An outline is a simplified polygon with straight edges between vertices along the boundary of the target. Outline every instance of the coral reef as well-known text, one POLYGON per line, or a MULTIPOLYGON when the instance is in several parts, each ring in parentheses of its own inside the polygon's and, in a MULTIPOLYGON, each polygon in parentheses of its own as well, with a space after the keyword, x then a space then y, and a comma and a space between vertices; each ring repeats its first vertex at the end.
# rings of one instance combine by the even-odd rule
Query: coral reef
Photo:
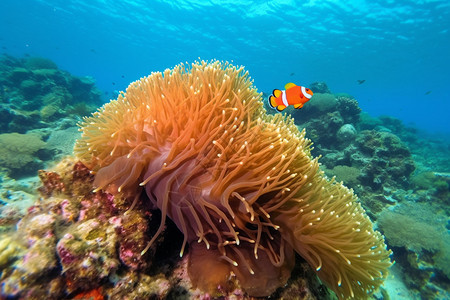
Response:
POLYGON ((76 127, 70 127, 69 128, 60 130, 51 130, 51 128, 43 130, 29 131, 25 134, 15 133, 8 133, 0 134, 0 170, 3 170, 7 176, 16 179, 36 175, 38 170, 46 166, 46 163, 58 160, 72 153, 75 140, 80 136, 76 127))
POLYGON ((331 93, 326 83, 324 82, 315 82, 310 84, 310 89, 315 93, 323 93, 321 94, 327 93, 331 93))
MULTIPOLYGON (((187 273, 188 257, 180 258, 178 253, 182 238, 175 225, 168 221, 166 227, 144 255, 142 251, 156 230, 161 218, 153 215, 145 203, 124 198, 122 194, 113 195, 105 192, 92 192, 94 176, 83 164, 72 159, 66 159, 59 163, 52 171, 40 171, 41 186, 39 190, 42 198, 33 205, 19 223, 15 232, 11 231, 0 236, 0 297, 35 299, 86 299, 90 297, 97 299, 181 299, 204 299, 211 296, 195 288, 187 273)), ((322 296, 330 295, 317 279, 313 271, 305 262, 297 264, 286 288, 277 290, 277 295, 287 295, 286 300, 291 292, 302 299, 310 299, 315 295, 322 296)), ((222 295, 242 299, 250 299, 239 286, 237 280, 230 278, 229 290, 221 290, 222 295)))
POLYGON ((0 133, 0 171, 6 176, 5 181, 16 180, 35 175, 38 169, 47 167, 49 163, 59 160, 72 153, 75 141, 79 136, 76 125, 82 115, 86 115, 101 104, 100 94, 94 85, 94 81, 90 78, 85 77, 79 78, 57 68, 56 64, 48 59, 37 57, 27 57, 19 59, 4 54, 0 59, 0 133))
POLYGON ((0 135, 0 168, 5 168, 9 174, 9 175, 14 177, 26 175, 35 174, 38 169, 43 167, 42 156, 40 158, 39 152, 45 148, 45 143, 39 135, 33 134, 5 133, 0 135))
POLYGON ((437 228, 449 228, 448 221, 450 186, 449 174, 450 168, 448 136, 435 136, 405 125, 399 120, 390 116, 372 117, 361 111, 356 100, 348 94, 333 94, 324 83, 309 86, 320 99, 316 103, 314 97, 300 110, 288 111, 295 116, 295 122, 299 127, 307 129, 315 144, 315 149, 311 152, 322 155, 322 168, 329 177, 336 176, 336 180, 342 180, 358 194, 367 213, 374 220, 380 218, 378 226, 386 233, 388 244, 394 251, 396 277, 401 277, 411 293, 423 298, 445 297, 449 284, 448 272, 441 266, 447 266, 450 259, 450 246, 445 235, 438 233, 437 228), (401 208, 412 204, 416 205, 410 210, 419 211, 430 217, 426 219, 413 217, 401 208), (432 204, 432 211, 426 206, 420 203, 432 204), (419 229, 411 231, 411 227, 419 229))
MULTIPOLYGON (((36 197, 36 180, 22 177, 31 175, 51 161, 70 154, 78 132, 73 125, 76 119, 92 110, 96 93, 90 78, 71 80, 72 76, 58 69, 53 62, 39 58, 15 59, 4 55, 0 60, 0 131, 18 130, 23 134, 0 135, 0 139, 18 141, 5 144, 0 181, 0 298, 13 299, 215 299, 250 299, 262 291, 274 290, 269 299, 333 299, 334 295, 317 278, 317 274, 344 299, 347 295, 325 275, 337 253, 328 253, 308 240, 314 227, 316 244, 336 245, 338 238, 325 226, 329 223, 341 229, 345 214, 333 208, 339 198, 352 207, 358 204, 348 190, 326 180, 309 153, 322 156, 320 167, 329 178, 344 182, 359 195, 365 211, 383 234, 396 262, 391 272, 406 285, 411 297, 448 299, 450 248, 448 234, 450 179, 449 145, 443 137, 427 135, 389 116, 374 118, 361 112, 356 99, 346 94, 333 94, 323 82, 310 85, 318 97, 300 110, 289 110, 297 127, 304 128, 315 143, 314 150, 301 132, 300 138, 287 137, 303 147, 301 151, 290 154, 289 147, 276 144, 271 150, 254 147, 257 141, 271 138, 253 127, 266 127, 285 137, 286 127, 295 136, 300 132, 279 116, 265 116, 259 107, 240 121, 240 115, 229 108, 240 107, 235 97, 246 100, 244 108, 251 110, 260 97, 250 85, 238 91, 244 71, 229 78, 215 68, 209 69, 217 80, 208 86, 208 77, 196 66, 197 82, 192 76, 187 86, 176 74, 187 76, 191 69, 174 74, 153 75, 144 80, 160 83, 161 89, 146 90, 155 100, 145 103, 151 108, 134 111, 144 115, 165 101, 159 115, 152 115, 149 120, 166 125, 176 109, 200 95, 207 95, 197 107, 208 112, 226 110, 221 122, 223 131, 209 132, 211 145, 203 148, 188 138, 215 128, 200 125, 197 131, 189 132, 189 122, 179 119, 182 125, 169 127, 142 124, 144 131, 158 137, 160 155, 170 152, 173 157, 162 170, 147 171, 152 162, 140 162, 144 168, 131 168, 131 175, 142 172, 136 183, 149 179, 150 188, 123 179, 121 174, 148 144, 142 144, 145 138, 128 131, 110 132, 106 144, 117 148, 104 150, 104 160, 83 159, 93 170, 71 157, 48 171, 39 171, 41 198, 36 197), (299 189, 307 193, 294 192, 299 175, 292 179, 267 173, 263 192, 255 191, 258 183, 248 184, 249 177, 241 177, 243 170, 256 176, 266 168, 258 159, 251 167, 253 153, 279 158, 275 168, 281 171, 285 162, 289 173, 307 174, 308 178, 299 189), (190 206, 192 198, 212 199, 207 185, 220 178, 229 182, 240 178, 239 190, 227 190, 229 208, 235 213, 234 220, 228 208, 220 204, 219 208, 190 206), (126 157, 129 152, 122 147, 125 135, 132 142, 142 141, 129 157, 114 164, 117 152, 126 157), (177 206, 167 206, 165 221, 162 204, 156 201, 171 184, 173 192, 167 199, 177 201, 177 206), (329 194, 306 187, 322 178, 324 190, 333 185, 332 200, 319 202, 329 194), (278 199, 270 180, 286 183, 288 190, 278 199), (18 150, 28 152, 30 160, 6 160, 18 150), (275 208, 277 201, 290 195, 295 199, 301 195, 303 201, 295 204, 290 199, 275 208), (226 256, 219 248, 215 228, 227 234, 221 237, 226 256), (189 165, 189 151, 198 151, 194 164, 198 170, 189 165), (250 154, 240 155, 239 147, 245 140, 250 154), (229 90, 220 78, 232 80, 236 84, 229 90), (202 235, 194 214, 203 222, 203 239, 196 243, 202 235), (226 93, 230 102, 220 105, 222 91, 226 93), (310 157, 303 160, 286 162, 294 156, 310 157), (169 80, 185 87, 180 91, 170 84, 169 80), (191 179, 177 172, 193 171, 191 179), (299 171, 303 161, 313 165, 299 171), (16 162, 24 165, 15 169, 9 165, 16 162), (185 139, 187 146, 173 147, 185 139), (244 161, 242 167, 232 165, 239 160, 244 161), (251 138, 243 138, 250 127, 251 138), (212 172, 216 165, 223 173, 212 172), (212 216, 208 221, 203 209, 212 216), (339 224, 331 215, 339 215, 339 224), (156 184, 155 177, 165 179, 156 184), (79 99, 91 99, 85 104, 79 99), (108 177, 111 171, 119 175, 108 177), (224 165, 220 158, 230 161, 224 165), (188 234, 184 234, 183 220, 188 234), (196 236, 191 242, 189 234, 196 236), (173 138, 177 129, 178 139, 173 138)), ((118 99, 129 104, 147 98, 131 88, 118 99)), ((374 296, 378 299, 389 297, 390 274, 387 285, 374 296)), ((215 116, 199 117, 192 106, 189 116, 211 122, 215 116)), ((343 274, 365 278, 347 269, 343 274)), ((108 121, 117 120, 110 110, 108 121)), ((341 247, 339 253, 350 253, 347 248, 341 247)), ((105 116, 103 107, 95 116, 105 116)), ((342 243, 347 243, 347 235, 341 235, 342 243)), ((358 265, 351 258, 349 268, 358 265)), ((133 119, 124 112, 124 118, 133 119)))
POLYGON ((347 145, 352 143, 355 139, 357 134, 357 132, 355 128, 352 124, 343 124, 345 125, 341 126, 336 135, 338 141, 347 145))
POLYGON ((384 210, 379 217, 379 226, 386 236, 387 242, 393 247, 395 255, 395 260, 399 263, 405 282, 411 289, 418 290, 422 298, 427 299, 431 299, 439 292, 443 294, 450 286, 450 273, 448 267, 450 256, 450 235, 447 228, 444 227, 439 207, 423 203, 416 203, 406 202, 396 206, 393 210, 384 210))
POLYGON ((408 188, 410 179, 415 169, 415 165, 408 147, 398 136, 389 130, 380 131, 375 129, 385 128, 382 121, 387 121, 386 126, 397 130, 401 129, 401 133, 407 135, 411 132, 392 118, 383 117, 381 120, 370 117, 364 114, 360 114, 361 110, 356 99, 346 94, 316 93, 303 109, 292 111, 296 123, 299 127, 307 129, 310 137, 315 143, 314 153, 323 155, 322 162, 325 172, 329 175, 335 175, 339 174, 329 171, 337 167, 340 177, 344 175, 339 166, 360 169, 356 179, 348 183, 359 195, 365 197, 371 193, 399 187, 408 188))
POLYGON ((357 154, 350 155, 351 164, 360 168, 362 171, 360 178, 361 182, 375 190, 382 188, 383 185, 389 184, 398 186, 399 185, 405 188, 409 187, 409 181, 411 174, 416 169, 409 150, 403 142, 395 135, 387 132, 369 131, 363 131, 356 140, 357 148, 361 151, 357 154))
POLYGON ((315 93, 310 101, 300 110, 296 110, 292 109, 289 111, 293 116, 297 125, 308 130, 308 134, 321 152, 327 148, 332 148, 340 146, 340 148, 347 146, 354 139, 343 139, 343 130, 348 133, 351 127, 355 128, 354 132, 351 136, 355 135, 361 109, 360 109, 356 100, 351 96, 344 94, 319 93, 315 93))
POLYGON ((47 59, 38 57, 27 57, 18 59, 4 54, 0 59, 0 84, 2 88, 0 92, 0 131, 24 133, 31 129, 57 126, 56 122, 63 117, 70 117, 74 126, 80 114, 84 115, 92 111, 101 104, 100 93, 95 87, 93 79, 86 77, 77 78, 66 72, 58 69, 55 63, 47 59))
MULTIPOLYGON (((265 115, 260 98, 243 69, 215 61, 195 63, 188 67, 181 65, 161 73, 156 73, 131 84, 119 98, 105 105, 91 117, 85 119, 81 126, 83 133, 75 148, 76 153, 82 161, 96 172, 94 184, 97 192, 104 191, 113 195, 122 194, 132 198, 144 191, 152 209, 160 209, 162 217, 161 225, 146 247, 151 247, 160 235, 169 217, 185 235, 180 254, 189 246, 189 275, 195 285, 212 294, 222 293, 220 289, 228 286, 231 272, 235 275, 243 289, 251 296, 267 296, 286 283, 294 265, 294 250, 307 260, 321 278, 342 298, 353 297, 364 298, 380 285, 390 265, 389 255, 380 233, 372 230, 372 224, 352 192, 340 184, 327 180, 310 154, 310 141, 295 126, 292 120, 281 115, 265 115), (199 260, 205 267, 197 268, 199 260)), ((339 103, 332 95, 323 95, 327 110, 333 110, 339 103)), ((334 124, 335 134, 343 124, 342 116, 336 115, 334 124)), ((325 113, 320 106, 318 112, 325 113)))
MULTIPOLYGON (((19 223, 15 234, 9 234, 22 245, 21 252, 11 252, 11 246, 1 249, 2 262, 11 262, 2 271, 2 295, 15 295, 29 299, 59 299, 65 295, 72 295, 81 291, 85 292, 99 287, 101 280, 114 275, 121 263, 131 269, 144 268, 148 265, 148 260, 153 251, 148 251, 145 256, 140 254, 146 243, 147 218, 138 211, 126 211, 131 203, 126 204, 123 198, 100 192, 91 193, 93 177, 88 169, 81 164, 66 159, 57 166, 56 171, 40 172, 42 184, 40 191, 43 198, 29 209, 26 215, 19 223)), ((11 236, 2 239, 1 244, 9 243, 11 236)))

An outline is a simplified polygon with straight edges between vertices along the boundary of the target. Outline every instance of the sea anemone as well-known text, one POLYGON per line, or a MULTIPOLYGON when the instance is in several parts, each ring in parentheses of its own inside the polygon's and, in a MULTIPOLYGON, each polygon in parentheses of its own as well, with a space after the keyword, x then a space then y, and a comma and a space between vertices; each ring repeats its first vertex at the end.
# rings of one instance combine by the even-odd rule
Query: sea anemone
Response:
POLYGON ((232 271, 236 275, 242 287, 250 296, 267 296, 286 283, 294 264, 294 250, 306 259, 319 275, 340 297, 365 297, 381 284, 391 263, 382 235, 372 229, 372 225, 353 193, 341 184, 327 179, 319 169, 318 159, 310 157, 311 143, 296 127, 291 118, 278 114, 274 116, 265 114, 260 95, 253 86, 247 72, 228 63, 202 61, 194 63, 189 67, 182 64, 161 73, 157 72, 130 84, 126 91, 81 123, 82 138, 76 143, 75 152, 81 160, 96 172, 94 186, 112 193, 122 192, 131 196, 140 194, 144 189, 152 207, 161 211, 162 218, 160 227, 150 242, 149 247, 161 232, 168 216, 185 235, 180 254, 184 254, 185 246, 189 245, 189 272, 192 282, 205 291, 215 293, 219 287, 225 287, 232 271))

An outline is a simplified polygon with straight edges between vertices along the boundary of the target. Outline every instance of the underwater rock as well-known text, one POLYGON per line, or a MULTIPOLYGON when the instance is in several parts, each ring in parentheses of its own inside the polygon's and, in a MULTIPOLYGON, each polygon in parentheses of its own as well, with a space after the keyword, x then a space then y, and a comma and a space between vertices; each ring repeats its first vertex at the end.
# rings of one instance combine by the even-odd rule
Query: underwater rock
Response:
MULTIPOLYGON (((35 96, 33 95, 38 95, 41 91, 41 85, 37 82, 33 80, 28 79, 23 81, 22 81, 20 85, 20 89, 25 99, 31 99, 35 96)), ((30 110, 37 108, 38 103, 30 105, 22 108, 27 108, 30 110)))
POLYGON ((328 87, 326 83, 324 82, 314 82, 309 85, 309 88, 313 91, 314 95, 316 93, 328 94, 331 94, 331 92, 328 87))
POLYGON ((338 130, 346 123, 358 129, 361 110, 356 99, 347 94, 315 93, 312 98, 302 109, 298 110, 293 109, 289 111, 294 117, 294 121, 300 128, 304 128, 308 130, 308 134, 314 142, 317 152, 323 155, 337 150, 342 151, 345 144, 339 141, 337 137, 338 130))
POLYGON ((349 95, 345 94, 337 94, 336 98, 338 102, 338 108, 343 118, 345 123, 348 123, 354 125, 354 126, 359 122, 360 118, 361 109, 356 99, 349 95))
POLYGON ((416 169, 409 150, 406 146, 398 137, 391 133, 374 131, 363 131, 357 138, 356 142, 360 152, 360 157, 364 158, 355 159, 356 154, 351 157, 352 165, 360 167, 362 171, 360 178, 361 182, 368 186, 370 186, 375 190, 379 189, 384 185, 389 184, 394 185, 398 184, 406 188, 409 186, 409 181, 411 174, 416 169))
POLYGON ((6 132, 14 133, 15 132, 23 134, 27 133, 28 130, 32 128, 41 128, 45 125, 40 119, 40 115, 38 111, 26 112, 27 111, 10 110, 13 116, 9 123, 7 124, 7 128, 6 132))
MULTIPOLYGON (((119 233, 120 238, 119 243, 119 257, 122 263, 129 267, 132 270, 144 269, 150 266, 151 261, 143 259, 142 252, 145 248, 150 240, 146 234, 148 227, 147 219, 133 211, 131 211, 123 216, 121 220, 116 220, 116 222, 120 221, 120 225, 116 229, 119 233)), ((154 251, 155 248, 151 248, 150 251, 154 251)), ((150 256, 155 255, 152 252, 150 256)))
POLYGON ((83 290, 87 290, 98 287, 98 282, 112 275, 118 269, 119 263, 116 252, 117 236, 114 226, 106 226, 96 219, 91 219, 84 222, 79 222, 69 233, 65 233, 59 240, 56 246, 57 254, 62 267, 62 271, 67 282, 70 282, 65 289, 69 293, 79 289, 83 290))
POLYGON ((53 121, 62 117, 64 115, 63 114, 59 108, 58 107, 58 106, 51 104, 50 104, 41 108, 40 113, 41 120, 44 122, 48 122, 53 121))
POLYGON ((26 57, 23 61, 23 65, 27 68, 31 70, 42 69, 57 69, 57 65, 52 61, 46 58, 40 57, 26 57))
POLYGON ((445 207, 450 207, 450 178, 449 173, 433 172, 426 172, 417 173, 413 178, 412 176, 411 182, 414 186, 417 192, 422 191, 426 192, 429 196, 433 196, 442 203, 445 207))
MULTIPOLYGON (((150 276, 146 274, 130 271, 120 278, 120 279, 108 293, 108 299, 112 300, 133 299, 168 299, 166 298, 173 287, 173 284, 161 274, 154 276, 150 276)), ((185 294, 183 298, 188 298, 188 295, 185 294)), ((171 299, 177 299, 176 297, 171 299)))
POLYGON ((0 127, 5 132, 15 132, 24 133, 28 130, 45 126, 50 127, 57 127, 58 120, 63 117, 80 118, 70 111, 73 105, 86 103, 90 113, 95 107, 101 104, 100 91, 96 89, 94 80, 89 77, 76 77, 63 70, 59 70, 54 62, 44 58, 36 57, 31 57, 20 59, 4 55, 0 58, 0 78, 3 88, 1 94, 2 107, 0 111, 0 117, 5 114, 6 118, 0 118, 0 127), (9 114, 1 113, 2 110, 7 110, 9 114))
MULTIPOLYGON (((314 94, 311 98, 310 102, 308 103, 310 107, 311 110, 316 110, 321 113, 336 111, 337 109, 338 101, 334 95, 333 94, 325 93, 314 93, 314 94)), ((305 107, 307 107, 306 104, 305 107)))
POLYGON ((310 136, 315 142, 315 146, 319 149, 325 153, 324 149, 329 148, 336 147, 339 143, 337 137, 337 133, 340 128, 344 125, 344 121, 342 117, 338 111, 330 112, 324 114, 320 114, 315 118, 302 125, 307 127, 310 136))
POLYGON ((373 117, 366 112, 362 112, 360 115, 360 120, 358 124, 358 126, 360 129, 361 130, 373 130, 379 126, 383 125, 382 124, 382 122, 379 118, 373 117))
POLYGON ((360 175, 360 170, 357 168, 344 165, 337 165, 328 173, 336 177, 337 180, 340 181, 346 182, 349 186, 350 187, 355 187, 360 183, 358 179, 360 175))
POLYGON ((438 207, 432 206, 428 203, 403 202, 391 210, 385 210, 379 214, 379 225, 385 234, 388 242, 395 249, 394 253, 394 257, 398 265, 401 269, 405 284, 412 290, 417 290, 420 294, 422 299, 434 299, 436 293, 448 294, 448 288, 450 280, 449 264, 450 260, 450 235, 446 227, 447 215, 438 207))
POLYGON ((324 155, 322 162, 328 169, 333 169, 336 164, 357 168, 361 171, 358 181, 365 187, 361 190, 356 189, 357 193, 362 195, 370 189, 372 192, 378 192, 390 187, 399 187, 408 188, 410 184, 410 178, 415 169, 415 165, 409 149, 398 137, 391 133, 365 130, 357 134, 356 138, 353 144, 347 145, 344 149, 328 144, 326 148, 319 144, 320 149, 324 155))
POLYGON ((20 85, 22 81, 23 81, 30 78, 31 74, 31 73, 28 69, 21 67, 15 67, 17 68, 13 68, 7 76, 8 80, 9 80, 17 85, 20 85))
POLYGON ((8 124, 13 120, 14 116, 14 115, 6 105, 2 104, 0 104, 0 131, 2 132, 6 132, 8 129, 8 124))
MULTIPOLYGON (((19 254, 23 249, 13 238, 3 233, 0 237, 0 269, 3 270, 5 266, 9 264, 19 256, 21 255, 19 254)), ((0 276, 1 276, 3 272, 4 271, 0 272, 0 276)))
POLYGON ((142 251, 148 243, 147 230, 149 216, 136 205, 133 211, 128 209, 132 203, 120 197, 101 192, 92 193, 92 174, 85 166, 72 160, 63 160, 54 171, 40 171, 42 183, 40 190, 43 198, 28 209, 28 213, 19 222, 15 233, 9 233, 11 237, 0 241, 1 248, 0 254, 1 262, 8 272, 3 274, 1 278, 2 289, 0 295, 23 297, 27 295, 31 299, 60 299, 74 292, 91 290, 98 287, 102 279, 105 283, 118 277, 115 271, 127 269, 142 270, 147 268, 155 251, 152 247, 143 256, 142 251), (20 240, 25 246, 20 247, 21 251, 11 243, 12 239, 20 240))
POLYGON ((71 154, 73 150, 75 143, 76 139, 80 137, 80 134, 77 127, 70 126, 70 127, 64 129, 51 131, 50 135, 46 141, 46 147, 53 155, 55 159, 60 159, 71 154))
POLYGON ((2 290, 0 295, 19 295, 27 290, 32 290, 41 284, 43 279, 43 275, 50 274, 57 266, 57 262, 54 250, 56 243, 55 230, 54 223, 55 219, 51 213, 47 213, 36 210, 31 210, 31 213, 23 218, 18 225, 18 231, 14 238, 22 240, 27 247, 17 255, 19 257, 12 266, 7 267, 10 272, 7 276, 3 276, 2 285, 2 290))
POLYGON ((6 168, 10 176, 15 178, 22 177, 27 175, 34 174, 37 170, 43 166, 42 160, 40 160, 38 154, 40 150, 45 148, 45 143, 38 135, 32 134, 6 133, 4 134, 0 134, 0 167, 6 168))
POLYGON ((357 132, 355 128, 352 124, 343 124, 339 129, 336 137, 339 142, 344 143, 347 145, 351 143, 355 140, 357 133, 357 132))

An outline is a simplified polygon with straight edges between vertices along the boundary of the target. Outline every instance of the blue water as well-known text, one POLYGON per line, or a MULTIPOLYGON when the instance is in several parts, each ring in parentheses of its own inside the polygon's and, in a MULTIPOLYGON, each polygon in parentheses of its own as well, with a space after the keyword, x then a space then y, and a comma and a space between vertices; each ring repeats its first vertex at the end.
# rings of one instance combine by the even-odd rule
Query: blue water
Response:
POLYGON ((390 115, 431 132, 450 133, 450 31, 450 2, 445 0, 395 1, 391 0, 375 1, 354 0, 350 1, 315 0, 305 1, 282 0, 274 1, 203 0, 191 1, 125 0, 121 1, 79 0, 1 0, 0 5, 0 51, 15 56, 27 54, 50 58, 62 68, 76 75, 88 75, 95 78, 100 89, 112 95, 114 90, 124 90, 129 83, 154 71, 162 70, 184 61, 190 62, 198 58, 227 60, 246 66, 260 91, 270 91, 291 81, 304 85, 317 81, 325 81, 334 93, 345 92, 356 96, 362 109, 373 115, 390 115), (367 80, 359 85, 356 80, 367 80))

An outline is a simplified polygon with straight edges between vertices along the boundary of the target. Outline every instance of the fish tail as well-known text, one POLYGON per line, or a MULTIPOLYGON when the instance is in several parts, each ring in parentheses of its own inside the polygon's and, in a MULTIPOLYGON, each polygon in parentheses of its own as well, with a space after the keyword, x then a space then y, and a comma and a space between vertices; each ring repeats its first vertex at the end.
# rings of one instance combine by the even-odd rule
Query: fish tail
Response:
POLYGON ((269 97, 269 103, 272 108, 275 108, 277 106, 276 102, 276 98, 272 95, 270 96, 269 97))
POLYGON ((274 95, 277 99, 278 98, 282 95, 282 91, 278 89, 274 89, 273 92, 273 97, 274 95))

